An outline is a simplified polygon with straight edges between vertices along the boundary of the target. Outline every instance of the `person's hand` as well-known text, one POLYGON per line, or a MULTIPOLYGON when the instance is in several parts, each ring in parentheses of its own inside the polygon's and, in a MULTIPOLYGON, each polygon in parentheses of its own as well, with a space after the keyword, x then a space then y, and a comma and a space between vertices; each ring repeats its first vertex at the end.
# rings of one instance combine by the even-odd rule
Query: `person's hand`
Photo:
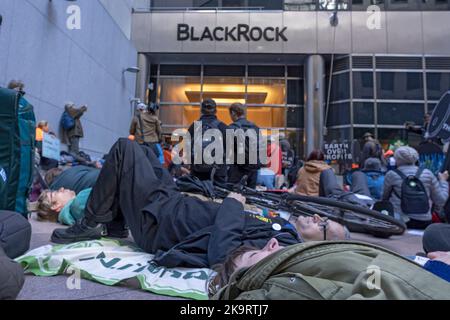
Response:
POLYGON ((241 205, 245 205, 246 203, 246 198, 240 194, 236 193, 230 193, 228 196, 228 198, 234 199, 241 203, 243 204, 241 205))
POLYGON ((450 252, 433 252, 428 254, 428 258, 432 259, 430 260, 438 261, 442 262, 448 265, 450 265, 450 252))
POLYGON ((87 109, 87 105, 83 105, 81 108, 83 112, 87 112, 88 108, 87 109))
POLYGON ((182 176, 185 176, 190 174, 190 170, 184 167, 181 167, 180 170, 182 176))
POLYGON ((449 177, 449 173, 450 172, 446 171, 442 173, 439 173, 439 178, 440 180, 445 182, 448 181, 449 177))

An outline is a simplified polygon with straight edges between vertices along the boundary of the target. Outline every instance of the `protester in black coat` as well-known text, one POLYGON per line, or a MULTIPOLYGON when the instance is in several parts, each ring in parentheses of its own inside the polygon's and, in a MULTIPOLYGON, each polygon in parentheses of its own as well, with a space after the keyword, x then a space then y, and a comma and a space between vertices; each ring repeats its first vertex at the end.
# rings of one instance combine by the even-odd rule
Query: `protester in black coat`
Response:
MULTIPOLYGON (((217 129, 222 133, 223 151, 224 156, 222 164, 213 164, 216 169, 214 176, 214 180, 224 184, 227 180, 227 167, 225 162, 226 146, 226 131, 229 126, 217 119, 217 106, 215 101, 211 99, 203 100, 201 107, 201 118, 196 122, 201 122, 202 126, 202 134, 204 135, 206 129, 217 129)), ((202 157, 203 163, 197 167, 194 160, 195 158, 194 146, 197 138, 195 132, 195 123, 193 123, 188 130, 191 140, 191 173, 201 180, 210 180, 213 168, 213 166, 207 166, 203 165, 204 161, 203 154, 202 157)), ((203 143, 203 140, 197 140, 197 143, 203 143)))

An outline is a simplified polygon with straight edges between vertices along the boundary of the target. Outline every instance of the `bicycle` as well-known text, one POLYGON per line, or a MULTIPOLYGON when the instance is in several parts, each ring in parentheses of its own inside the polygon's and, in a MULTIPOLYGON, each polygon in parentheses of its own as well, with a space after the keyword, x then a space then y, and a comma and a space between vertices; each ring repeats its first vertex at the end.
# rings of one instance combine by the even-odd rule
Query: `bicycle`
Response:
POLYGON ((402 235, 406 229, 405 223, 392 217, 388 214, 377 211, 361 206, 329 198, 305 196, 287 193, 275 194, 272 192, 259 191, 243 186, 238 187, 237 189, 229 186, 226 187, 214 186, 216 197, 225 198, 231 192, 237 192, 246 197, 248 203, 264 209, 265 208, 277 211, 281 211, 296 216, 312 216, 316 214, 327 218, 346 226, 351 232, 367 233, 380 238, 387 238, 394 235, 402 235))

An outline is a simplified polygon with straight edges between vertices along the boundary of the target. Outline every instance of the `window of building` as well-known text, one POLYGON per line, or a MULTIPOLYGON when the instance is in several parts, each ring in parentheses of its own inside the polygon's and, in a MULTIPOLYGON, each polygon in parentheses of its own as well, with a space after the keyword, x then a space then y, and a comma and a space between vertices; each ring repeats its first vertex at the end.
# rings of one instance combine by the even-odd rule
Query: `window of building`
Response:
POLYGON ((257 66, 249 65, 248 68, 248 76, 251 77, 285 77, 285 67, 283 66, 257 66))
POLYGON ((351 129, 349 128, 331 128, 327 130, 327 134, 325 137, 324 141, 330 143, 338 141, 350 140, 351 138, 351 129))
POLYGON ((424 100, 423 83, 423 77, 422 73, 412 72, 377 72, 377 99, 384 99, 407 100, 424 100))
POLYGON ((287 91, 288 95, 287 100, 287 104, 292 105, 303 105, 304 101, 304 95, 303 80, 288 80, 287 82, 288 86, 287 91))
POLYGON ((377 106, 378 118, 378 124, 389 125, 403 125, 407 122, 421 123, 424 113, 424 103, 382 103, 378 102, 377 106))
POLYGON ((350 8, 350 0, 319 0, 319 10, 336 10, 336 8, 339 10, 349 10, 350 8))
POLYGON ((328 112, 327 126, 329 127, 333 126, 344 125, 350 124, 350 103, 346 102, 347 103, 342 103, 330 104, 328 112))
POLYGON ((283 0, 248 0, 248 7, 263 8, 266 10, 282 10, 283 8, 283 0))
POLYGON ((284 79, 270 79, 252 78, 248 79, 247 99, 247 103, 250 105, 258 104, 277 105, 286 105, 286 85, 284 79))
POLYGON ((315 11, 317 8, 317 0, 285 0, 284 3, 284 10, 289 11, 315 11))
POLYGON ((450 88, 450 73, 427 73, 427 88, 428 100, 439 100, 445 92, 447 92, 450 88))
POLYGON ((374 91, 373 72, 353 72, 353 98, 358 99, 374 99, 374 91))
POLYGON ((374 114, 374 103, 372 102, 355 102, 354 101, 353 106, 354 124, 373 124, 375 123, 374 114))
POLYGON ((160 103, 169 103, 171 104, 176 103, 186 104, 193 103, 200 103, 201 99, 201 77, 165 77, 160 79, 160 103))
POLYGON ((398 129, 390 128, 379 128, 378 131, 378 139, 382 145, 384 149, 386 149, 391 145, 395 144, 399 140, 405 143, 407 143, 407 134, 405 129, 403 128, 396 128, 398 129))
POLYGON ((289 128, 303 128, 304 126, 304 108, 302 107, 289 107, 287 110, 287 122, 286 126, 289 128))
POLYGON ((336 101, 348 99, 350 98, 350 87, 349 74, 350 73, 346 72, 345 73, 341 73, 336 75, 333 75, 333 79, 331 87, 332 87, 331 92, 331 101, 336 101))
POLYGON ((190 67, 190 71, 186 71, 180 66, 161 66, 159 79, 158 98, 161 105, 161 118, 164 126, 173 129, 186 127, 200 116, 199 110, 201 101, 208 98, 216 100, 218 107, 218 118, 228 124, 232 122, 229 116, 229 107, 232 103, 239 102, 248 105, 248 119, 262 128, 303 128, 303 80, 299 78, 286 78, 286 66, 218 66, 210 65, 190 67), (192 74, 200 69, 200 76, 196 77, 190 76, 175 76, 176 70, 184 74, 188 73, 192 74), (244 77, 246 73, 254 75, 248 78, 244 77), (287 102, 289 96, 289 109, 287 102))
MULTIPOLYGON (((218 105, 230 105, 235 102, 239 102, 244 104, 249 100, 246 100, 246 94, 245 77, 216 77, 204 76, 203 90, 201 93, 200 91, 191 93, 196 95, 199 97, 201 96, 200 100, 210 99, 214 99, 218 105)), ((248 99, 254 99, 260 102, 265 102, 266 95, 263 97, 255 93, 255 95, 248 99)))

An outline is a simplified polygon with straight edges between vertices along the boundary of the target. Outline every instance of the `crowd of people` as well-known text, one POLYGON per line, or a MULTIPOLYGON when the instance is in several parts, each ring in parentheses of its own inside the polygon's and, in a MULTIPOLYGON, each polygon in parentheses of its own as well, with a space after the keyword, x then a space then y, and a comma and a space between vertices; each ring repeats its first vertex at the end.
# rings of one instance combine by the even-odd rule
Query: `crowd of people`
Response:
MULTIPOLYGON (((55 230, 50 238, 53 243, 62 244, 98 239, 102 237, 127 238, 131 235, 136 244, 143 250, 154 255, 154 262, 167 267, 213 268, 219 272, 210 284, 211 294, 220 297, 237 298, 236 293, 229 295, 231 279, 241 281, 252 270, 283 261, 289 265, 288 272, 296 272, 291 260, 318 246, 328 245, 344 254, 339 258, 330 251, 330 258, 337 262, 330 272, 330 264, 315 264, 327 270, 325 277, 296 261, 306 278, 328 280, 323 285, 330 285, 330 281, 341 281, 345 290, 333 298, 370 297, 364 288, 350 290, 357 283, 342 274, 354 274, 358 266, 371 262, 354 252, 370 251, 373 257, 382 257, 392 264, 386 264, 387 272, 398 270, 399 266, 409 270, 408 282, 420 277, 422 287, 414 295, 408 291, 413 287, 399 284, 393 276, 394 287, 381 290, 375 298, 429 297, 450 299, 450 284, 431 275, 429 271, 449 281, 450 269, 450 229, 448 224, 433 224, 433 213, 443 211, 449 195, 448 172, 436 174, 418 166, 419 154, 412 148, 404 145, 388 155, 395 160, 395 166, 391 165, 378 141, 370 133, 364 136, 365 141, 360 160, 361 169, 351 174, 352 191, 373 199, 372 206, 377 200, 391 203, 394 216, 406 222, 409 228, 426 229, 424 237, 424 250, 430 259, 443 264, 444 275, 435 271, 435 266, 420 268, 390 252, 367 245, 350 243, 350 232, 345 226, 317 215, 293 217, 286 220, 279 216, 264 216, 248 207, 244 196, 233 192, 220 203, 206 200, 180 192, 175 179, 188 175, 202 181, 212 181, 220 185, 245 185, 250 188, 279 189, 308 196, 330 196, 346 190, 338 184, 336 174, 320 149, 314 150, 303 162, 299 160, 287 139, 268 140, 265 152, 271 161, 250 163, 250 139, 244 140, 243 149, 235 145, 234 155, 243 154, 245 163, 227 164, 224 153, 224 161, 218 164, 197 163, 193 151, 191 162, 175 163, 173 145, 163 141, 161 123, 157 115, 158 105, 139 104, 130 128, 129 137, 120 139, 104 157, 101 163, 66 167, 62 167, 43 157, 38 145, 41 169, 46 168, 41 185, 29 207, 41 219, 60 223, 70 227, 55 230), (433 284, 434 290, 426 282, 433 284)), ((225 136, 228 129, 260 132, 260 128, 248 120, 246 106, 236 102, 229 109, 232 124, 228 126, 218 119, 216 101, 209 99, 201 103, 201 131, 216 129, 225 136)), ((80 159, 79 140, 83 135, 80 119, 87 110, 86 106, 78 108, 71 103, 66 106, 61 125, 70 145, 69 154, 80 159)), ((318 292, 308 292, 305 287, 314 280, 303 282, 297 279, 296 295, 290 296, 287 291, 277 292, 274 297, 286 299, 293 297, 314 298, 318 292)), ((6 269, 18 267, 0 251, 0 279, 6 269)), ((44 133, 51 134, 48 123, 42 120, 36 128, 36 140, 41 142, 44 133)), ((6 291, 0 282, 0 297, 13 298, 10 282, 6 291)), ((269 294, 258 286, 259 294, 253 293, 246 298, 266 298, 269 294)), ((15 286, 20 288, 23 277, 16 271, 15 286)), ((201 140, 201 149, 208 148, 213 141, 201 140)), ((195 124, 187 130, 195 137, 195 124)), ((223 145, 226 150, 226 139, 222 140, 223 145)))

